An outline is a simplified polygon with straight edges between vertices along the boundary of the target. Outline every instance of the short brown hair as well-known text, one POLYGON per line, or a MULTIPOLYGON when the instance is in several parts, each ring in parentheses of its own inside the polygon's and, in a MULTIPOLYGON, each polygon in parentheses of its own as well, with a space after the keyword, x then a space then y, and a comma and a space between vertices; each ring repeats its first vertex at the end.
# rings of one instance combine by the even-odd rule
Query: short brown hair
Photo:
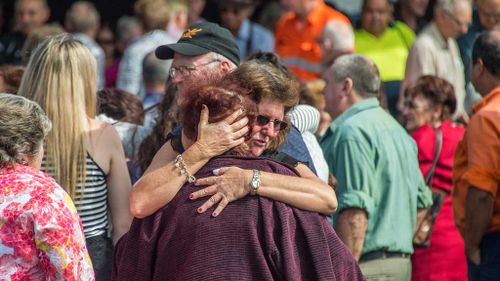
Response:
POLYGON ((131 123, 139 125, 143 125, 144 119, 144 110, 142 102, 139 97, 125 91, 114 88, 106 88, 98 91, 98 98, 99 114, 102 113, 118 121, 131 123))
POLYGON ((285 115, 284 120, 288 125, 286 130, 281 130, 276 138, 272 140, 268 149, 270 151, 275 151, 284 141, 291 125, 290 121, 286 114, 299 102, 299 96, 300 84, 294 77, 280 62, 276 55, 269 53, 262 53, 246 62, 242 63, 239 67, 228 75, 237 78, 235 80, 246 81, 259 102, 265 99, 269 99, 281 103, 284 107, 284 111, 285 115))

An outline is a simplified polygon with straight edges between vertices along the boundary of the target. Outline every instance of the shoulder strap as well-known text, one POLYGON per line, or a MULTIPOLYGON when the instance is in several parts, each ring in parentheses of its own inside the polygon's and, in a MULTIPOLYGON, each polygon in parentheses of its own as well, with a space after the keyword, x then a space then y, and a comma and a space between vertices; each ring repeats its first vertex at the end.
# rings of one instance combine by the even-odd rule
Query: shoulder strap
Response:
POLYGON ((434 175, 435 169, 437 165, 441 151, 442 147, 442 134, 439 128, 435 128, 436 136, 435 150, 434 155, 434 159, 432 165, 427 174, 425 180, 427 185, 430 187, 432 186, 432 182, 434 175))

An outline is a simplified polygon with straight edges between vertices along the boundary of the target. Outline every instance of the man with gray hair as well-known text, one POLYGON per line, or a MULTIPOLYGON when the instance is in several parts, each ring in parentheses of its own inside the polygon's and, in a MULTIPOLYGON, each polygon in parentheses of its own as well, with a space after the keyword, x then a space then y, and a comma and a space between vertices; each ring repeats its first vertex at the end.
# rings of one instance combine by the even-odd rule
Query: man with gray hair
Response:
POLYGON ((156 57, 154 52, 152 52, 146 56, 143 62, 143 71, 142 69, 145 91, 145 96, 143 100, 143 104, 145 109, 157 104, 161 101, 166 92, 166 84, 169 74, 170 69, 172 64, 172 60, 161 60, 156 57))
POLYGON ((472 19, 472 10, 470 0, 437 0, 434 10, 434 19, 419 35, 413 44, 407 59, 405 77, 402 83, 398 105, 399 109, 403 108, 405 89, 413 86, 420 76, 427 75, 434 75, 448 81, 454 86, 457 103, 457 108, 453 116, 454 121, 461 118, 466 122, 468 118, 464 110, 465 92, 465 86, 464 67, 462 63, 458 46, 455 39, 467 32, 472 19))
POLYGON ((321 146, 331 173, 336 177, 339 187, 337 191, 339 206, 333 219, 336 232, 359 262, 361 269, 369 281, 383 277, 393 280, 411 280, 411 262, 410 257, 413 252, 412 240, 417 220, 417 209, 421 213, 432 204, 431 193, 420 172, 417 157, 417 147, 412 139, 393 117, 382 108, 378 100, 381 82, 377 67, 371 60, 361 55, 345 55, 338 58, 323 76, 327 84, 324 91, 326 102, 326 110, 331 116, 333 121, 321 140, 321 146))
POLYGON ((328 21, 325 25, 322 31, 320 39, 320 45, 322 53, 322 58, 323 66, 327 68, 328 66, 332 65, 335 59, 345 54, 350 54, 354 52, 354 33, 351 25, 348 24, 343 21, 337 19, 333 19, 328 21))
POLYGON ((66 14, 65 23, 65 27, 68 32, 73 33, 75 39, 79 41, 87 47, 95 58, 97 62, 97 88, 100 89, 104 88, 105 84, 105 55, 103 49, 95 42, 100 25, 100 16, 93 3, 86 1, 76 1, 71 7, 66 14))

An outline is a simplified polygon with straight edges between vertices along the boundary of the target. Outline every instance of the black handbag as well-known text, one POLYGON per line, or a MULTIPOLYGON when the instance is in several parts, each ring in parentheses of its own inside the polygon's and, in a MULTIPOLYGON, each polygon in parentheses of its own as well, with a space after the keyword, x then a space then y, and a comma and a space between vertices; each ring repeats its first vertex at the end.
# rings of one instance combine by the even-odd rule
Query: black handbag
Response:
MULTIPOLYGON (((426 212, 424 217, 418 226, 413 237, 413 242, 414 246, 419 247, 424 247, 426 248, 430 246, 430 239, 434 225, 436 219, 438 215, 443 203, 446 196, 449 192, 442 190, 438 191, 432 191, 433 204, 431 206, 426 212)), ((434 159, 431 167, 425 178, 426 184, 432 190, 432 183, 436 166, 441 152, 442 146, 442 134, 439 128, 435 128, 436 136, 436 144, 435 148, 434 159)))

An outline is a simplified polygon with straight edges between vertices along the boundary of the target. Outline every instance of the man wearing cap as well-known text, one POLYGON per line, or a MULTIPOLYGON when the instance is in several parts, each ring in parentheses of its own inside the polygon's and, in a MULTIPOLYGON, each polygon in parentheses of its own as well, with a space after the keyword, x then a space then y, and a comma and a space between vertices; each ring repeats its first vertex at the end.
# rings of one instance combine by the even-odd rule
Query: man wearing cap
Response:
MULTIPOLYGON (((183 34, 177 43, 165 45, 158 47, 156 51, 156 56, 161 59, 174 59, 170 71, 171 81, 176 85, 178 90, 182 89, 184 81, 188 78, 198 74, 201 70, 212 69, 227 73, 236 68, 240 61, 239 54, 239 50, 234 38, 228 30, 214 23, 209 22, 193 23, 183 34)), ((304 163, 314 172, 316 172, 313 162, 305 144, 297 128, 292 127, 285 142, 279 150, 304 163)), ((173 133, 180 135, 180 130, 178 127, 173 133)))
POLYGON ((189 26, 187 30, 183 33, 177 43, 173 44, 163 45, 157 48, 155 52, 157 57, 164 60, 173 59, 172 66, 170 70, 170 77, 176 85, 178 90, 182 89, 183 82, 190 76, 194 75, 201 70, 211 69, 220 71, 223 73, 227 73, 236 68, 240 61, 239 50, 233 36, 227 29, 223 28, 216 24, 208 22, 196 23, 189 26))
POLYGON ((257 0, 219 0, 218 2, 222 25, 228 29, 235 36, 240 52, 240 58, 247 58, 249 55, 258 51, 267 52, 274 52, 274 37, 271 32, 259 24, 250 21, 249 18, 253 13, 257 0))

